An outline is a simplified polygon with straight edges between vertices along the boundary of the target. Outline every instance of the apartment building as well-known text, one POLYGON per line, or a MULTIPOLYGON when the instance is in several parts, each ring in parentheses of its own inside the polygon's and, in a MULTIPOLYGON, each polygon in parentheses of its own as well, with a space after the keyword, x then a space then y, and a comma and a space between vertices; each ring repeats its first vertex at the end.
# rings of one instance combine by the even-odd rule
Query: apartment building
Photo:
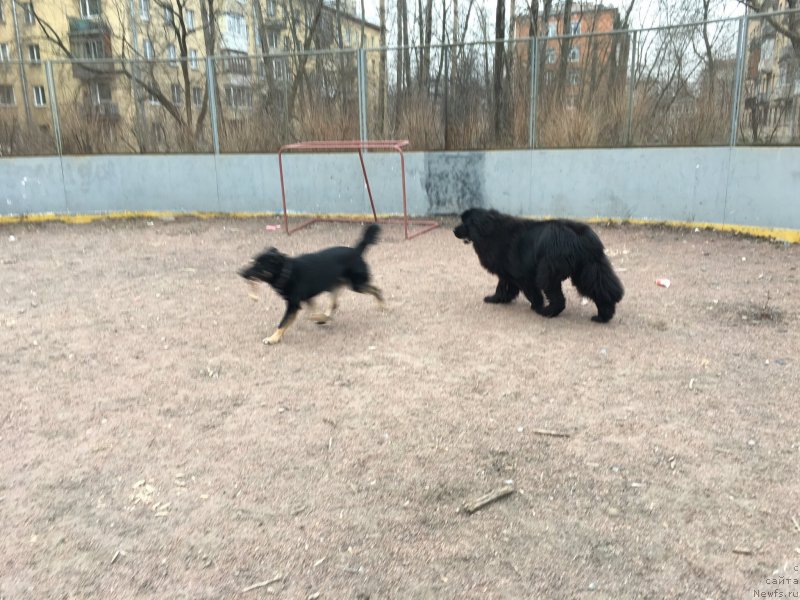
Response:
MULTIPOLYGON (((0 138, 8 136, 10 131, 49 132, 53 122, 51 94, 56 94, 61 128, 80 134, 82 129, 91 129, 113 139, 134 130, 129 143, 147 147, 170 136, 208 137, 208 87, 206 57, 210 52, 215 56, 214 67, 220 122, 235 122, 264 106, 270 92, 288 87, 302 64, 295 55, 305 49, 378 47, 379 27, 356 17, 353 1, 343 2, 338 12, 334 5, 324 4, 315 23, 318 4, 312 0, 190 0, 181 3, 161 0, 0 0, 0 138), (49 87, 44 62, 52 61, 53 85, 49 87)), ((322 60, 313 58, 303 63, 306 79, 322 66, 322 60)))
MULTIPOLYGON (((539 63, 542 69, 540 84, 546 89, 557 85, 562 61, 562 52, 566 53, 566 72, 562 83, 566 105, 571 108, 575 107, 580 95, 581 88, 591 86, 596 88, 602 81, 610 76, 613 67, 621 67, 624 74, 624 64, 627 59, 627 38, 625 34, 613 34, 619 19, 618 9, 601 5, 576 2, 572 7, 567 28, 565 28, 563 5, 557 5, 553 13, 545 19, 541 18, 537 26, 539 39, 544 39, 544 43, 538 47, 542 54, 539 63), (562 36, 570 36, 566 41, 562 36)), ((530 15, 524 14, 515 18, 514 35, 519 38, 529 37, 531 29, 530 15)), ((528 64, 529 46, 521 43, 516 51, 524 64, 528 64)))
POLYGON ((800 14, 775 13, 789 9, 789 3, 785 0, 774 0, 765 14, 751 12, 748 21, 748 49, 743 86, 743 109, 740 116, 740 133, 746 140, 756 143, 798 143, 800 139, 800 55, 793 45, 790 37, 781 33, 780 29, 791 31, 800 39, 800 14))

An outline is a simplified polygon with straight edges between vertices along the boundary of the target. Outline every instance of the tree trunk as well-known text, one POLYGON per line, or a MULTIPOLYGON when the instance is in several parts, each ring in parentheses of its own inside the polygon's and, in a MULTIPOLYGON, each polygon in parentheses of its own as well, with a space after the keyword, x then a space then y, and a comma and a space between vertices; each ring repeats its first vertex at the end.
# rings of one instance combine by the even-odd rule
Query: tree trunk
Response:
POLYGON ((494 114, 494 123, 495 141, 496 143, 500 141, 502 131, 504 106, 503 91, 503 78, 505 61, 504 56, 505 47, 504 43, 505 33, 505 0, 497 0, 496 4, 495 37, 496 41, 495 46, 493 82, 494 114))
POLYGON ((385 137, 386 113, 387 79, 387 52, 386 48, 387 44, 386 33, 386 0, 379 0, 379 25, 380 29, 379 34, 380 37, 379 42, 380 50, 379 67, 380 71, 379 76, 378 120, 380 133, 380 137, 385 137))

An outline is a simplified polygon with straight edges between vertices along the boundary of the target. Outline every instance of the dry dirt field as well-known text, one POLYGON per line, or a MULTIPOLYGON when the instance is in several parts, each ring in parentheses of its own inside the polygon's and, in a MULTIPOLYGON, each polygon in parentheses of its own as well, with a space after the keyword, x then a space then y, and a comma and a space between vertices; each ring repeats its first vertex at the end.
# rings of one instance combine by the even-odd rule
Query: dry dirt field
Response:
POLYGON ((481 302, 495 285, 470 248, 456 240, 446 219, 438 230, 406 243, 398 226, 385 226, 382 241, 366 253, 376 281, 388 298, 384 311, 370 297, 345 293, 333 322, 320 327, 302 317, 275 348, 260 343, 280 319, 283 304, 270 289, 254 304, 236 270, 268 244, 293 254, 357 240, 361 229, 355 224, 319 224, 290 236, 265 228, 276 219, 103 221, 89 225, 19 224, 0 226, 0 390, 0 599, 253 598, 321 599, 750 598, 776 590, 800 598, 800 269, 800 247, 712 232, 626 226, 597 226, 627 291, 614 320, 606 326, 589 322, 593 312, 567 284, 567 309, 557 320, 541 319, 522 302, 500 307, 481 302), (515 492, 469 515, 462 505, 506 484, 515 492), (658 276, 671 279, 671 288, 655 286, 658 276))

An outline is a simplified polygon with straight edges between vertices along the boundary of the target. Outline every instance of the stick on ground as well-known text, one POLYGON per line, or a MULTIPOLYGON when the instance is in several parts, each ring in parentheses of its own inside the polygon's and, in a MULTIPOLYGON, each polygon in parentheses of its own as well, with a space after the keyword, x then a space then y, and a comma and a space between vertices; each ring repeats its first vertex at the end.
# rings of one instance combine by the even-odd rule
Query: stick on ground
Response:
POLYGON ((270 580, 257 583, 249 586, 243 589, 242 593, 248 592, 257 589, 269 586, 282 580, 284 576, 276 576, 270 580))
POLYGON ((505 485, 482 496, 470 502, 465 502, 463 508, 467 513, 471 514, 488 505, 513 493, 515 490, 513 486, 505 485))
POLYGON ((543 429, 532 429, 531 432, 532 434, 539 435, 554 437, 561 437, 566 438, 571 437, 569 433, 543 429))

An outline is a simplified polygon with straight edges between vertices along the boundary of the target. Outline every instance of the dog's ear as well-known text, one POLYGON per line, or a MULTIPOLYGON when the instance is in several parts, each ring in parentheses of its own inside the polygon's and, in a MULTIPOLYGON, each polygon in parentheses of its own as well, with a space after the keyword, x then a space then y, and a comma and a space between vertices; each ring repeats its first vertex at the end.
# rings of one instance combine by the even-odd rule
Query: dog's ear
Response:
POLYGON ((486 237, 490 236, 495 230, 495 220, 490 212, 480 210, 470 209, 468 218, 470 229, 477 232, 481 236, 486 237))

